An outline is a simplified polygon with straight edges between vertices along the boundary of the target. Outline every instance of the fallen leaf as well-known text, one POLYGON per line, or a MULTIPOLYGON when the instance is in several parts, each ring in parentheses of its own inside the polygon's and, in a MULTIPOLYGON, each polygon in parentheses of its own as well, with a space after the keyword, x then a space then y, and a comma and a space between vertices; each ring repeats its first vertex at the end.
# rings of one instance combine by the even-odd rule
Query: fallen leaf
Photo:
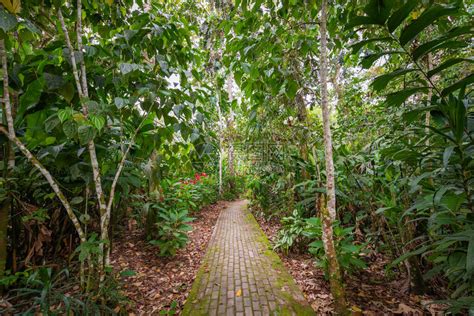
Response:
POLYGON ((242 290, 240 289, 238 289, 236 293, 236 297, 238 297, 242 296, 242 290))

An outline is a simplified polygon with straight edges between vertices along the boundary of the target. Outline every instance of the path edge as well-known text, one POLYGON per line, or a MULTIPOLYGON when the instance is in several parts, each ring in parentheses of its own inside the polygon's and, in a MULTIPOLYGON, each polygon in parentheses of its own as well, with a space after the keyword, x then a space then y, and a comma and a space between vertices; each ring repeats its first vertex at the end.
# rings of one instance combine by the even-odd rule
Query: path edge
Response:
POLYGON ((290 287, 292 293, 300 293, 301 297, 300 299, 295 298, 291 293, 285 293, 285 299, 290 303, 289 310, 284 309, 280 311, 281 315, 293 315, 292 311, 299 316, 312 316, 317 314, 315 312, 304 296, 303 292, 298 285, 291 274, 287 270, 278 254, 274 250, 267 236, 259 224, 250 210, 249 211, 248 203, 242 208, 246 214, 246 218, 249 223, 256 228, 260 235, 258 241, 264 245, 266 249, 263 255, 270 259, 272 266, 278 273, 277 283, 284 284, 290 287))
POLYGON ((220 210, 219 215, 213 227, 211 236, 206 246, 205 254, 204 254, 200 263, 200 266, 193 281, 192 285, 181 312, 181 315, 206 315, 205 312, 193 310, 192 302, 198 299, 198 293, 201 283, 203 279, 206 275, 206 268, 208 267, 210 252, 211 254, 210 247, 211 242, 215 236, 218 222, 223 210, 225 210, 228 206, 228 205, 220 210))

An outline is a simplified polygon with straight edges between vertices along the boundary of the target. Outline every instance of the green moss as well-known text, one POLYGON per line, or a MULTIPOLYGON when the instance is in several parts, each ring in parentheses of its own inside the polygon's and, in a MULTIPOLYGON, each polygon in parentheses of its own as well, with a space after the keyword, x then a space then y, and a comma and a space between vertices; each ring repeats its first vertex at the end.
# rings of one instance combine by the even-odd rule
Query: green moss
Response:
MULTIPOLYGON (((267 258, 271 266, 276 272, 277 277, 275 283, 271 286, 275 286, 275 293, 281 301, 287 302, 284 306, 280 306, 273 314, 282 316, 297 315, 310 316, 316 314, 309 305, 302 295, 300 290, 290 274, 287 271, 278 255, 274 252, 270 242, 265 234, 252 214, 245 207, 244 212, 246 212, 245 218, 248 224, 255 228, 256 236, 256 241, 265 249, 262 254, 267 258), (295 293, 301 295, 301 299, 295 298, 295 293)), ((210 255, 219 250, 217 246, 213 246, 208 249, 203 262, 198 272, 187 300, 183 309, 182 315, 205 315, 207 307, 210 301, 210 297, 206 297, 202 299, 197 299, 200 290, 200 286, 205 277, 209 277, 208 268, 210 255)))
POLYGON ((181 315, 206 315, 205 311, 210 301, 210 297, 205 297, 201 299, 198 299, 198 294, 200 290, 200 286, 203 280, 209 277, 208 266, 208 254, 211 253, 210 249, 206 252, 206 256, 203 261, 198 271, 190 292, 187 298, 181 315))
POLYGON ((275 315, 302 315, 304 316, 315 315, 314 310, 309 305, 305 299, 299 300, 294 297, 294 293, 301 293, 301 291, 295 282, 293 278, 287 271, 283 263, 277 253, 273 251, 271 244, 266 235, 252 214, 245 208, 247 222, 256 229, 258 236, 256 237, 256 241, 263 245, 266 249, 263 253, 264 256, 268 258, 271 265, 274 270, 277 271, 277 278, 274 286, 278 288, 275 294, 279 296, 282 300, 288 303, 284 306, 280 306, 276 312, 275 310, 275 315), (289 290, 284 290, 285 286, 289 290))

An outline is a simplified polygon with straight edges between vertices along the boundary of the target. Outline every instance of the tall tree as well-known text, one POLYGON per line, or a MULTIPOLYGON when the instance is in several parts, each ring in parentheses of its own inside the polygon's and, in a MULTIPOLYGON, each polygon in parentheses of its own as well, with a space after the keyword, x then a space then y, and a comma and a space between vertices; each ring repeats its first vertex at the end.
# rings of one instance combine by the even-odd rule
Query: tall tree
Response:
POLYGON ((327 70, 328 66, 327 49, 327 0, 323 0, 321 8, 320 25, 320 75, 321 101, 323 120, 323 126, 325 153, 326 175, 327 204, 321 203, 321 219, 323 227, 323 240, 325 252, 327 256, 329 264, 329 274, 331 290, 335 303, 336 313, 342 315, 348 313, 341 271, 338 261, 334 243, 333 224, 336 219, 336 200, 335 191, 334 168, 332 146, 332 140, 330 122, 330 113, 327 92, 327 70))

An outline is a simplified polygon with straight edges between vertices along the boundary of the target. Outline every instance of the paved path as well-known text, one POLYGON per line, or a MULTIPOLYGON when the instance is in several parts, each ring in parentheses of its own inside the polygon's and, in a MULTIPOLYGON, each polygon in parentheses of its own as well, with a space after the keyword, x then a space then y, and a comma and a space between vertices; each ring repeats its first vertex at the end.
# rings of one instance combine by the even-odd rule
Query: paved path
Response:
POLYGON ((235 201, 221 212, 212 236, 204 259, 184 308, 183 315, 315 315, 292 278, 285 269, 277 254, 271 250, 269 242, 252 215, 246 210, 246 201, 235 201))

